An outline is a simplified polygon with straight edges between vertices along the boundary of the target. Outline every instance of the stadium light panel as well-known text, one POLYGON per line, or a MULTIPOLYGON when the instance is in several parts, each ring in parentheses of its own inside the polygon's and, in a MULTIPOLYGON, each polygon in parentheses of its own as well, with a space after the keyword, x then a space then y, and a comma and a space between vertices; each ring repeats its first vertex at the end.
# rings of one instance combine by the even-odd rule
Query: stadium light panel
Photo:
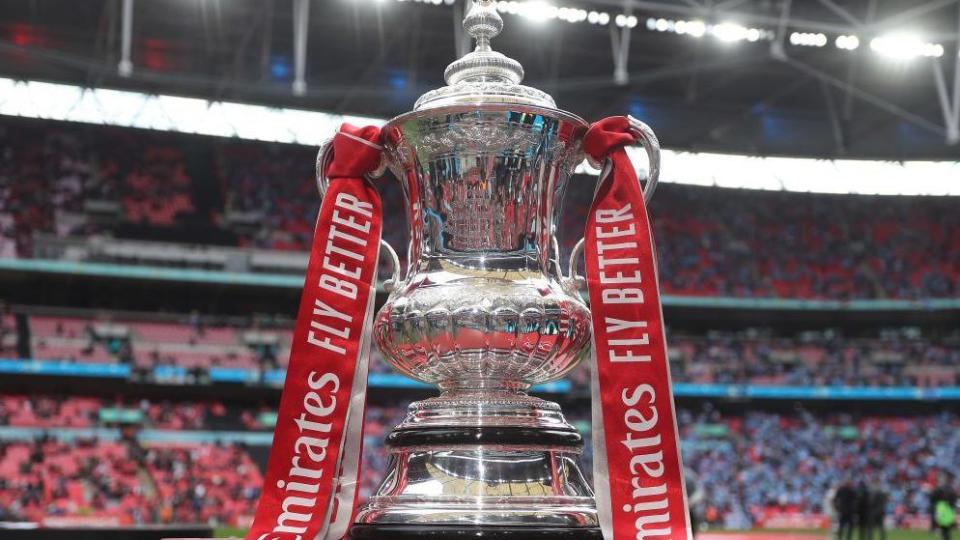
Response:
MULTIPOLYGON (((0 115, 111 125, 317 146, 327 140, 343 122, 359 125, 382 125, 383 119, 190 98, 147 94, 137 92, 22 81, 0 77, 0 115)), ((827 160, 800 158, 768 158, 738 155, 680 152, 663 149, 663 182, 739 188, 784 190, 807 192, 930 195, 960 195, 960 161, 893 162, 864 160, 827 160)), ((627 152, 638 167, 641 178, 646 175, 647 161, 642 148, 630 147, 627 152)), ((582 163, 577 172, 595 175, 599 172, 582 163)))
POLYGON ((158 98, 144 100, 142 108, 133 116, 131 123, 132 127, 165 131, 180 131, 186 133, 192 133, 188 126, 181 126, 172 122, 170 118, 163 109, 163 105, 158 98))
POLYGON ((94 91, 85 89, 79 99, 71 109, 66 117, 71 121, 86 123, 104 124, 104 119, 100 111, 102 107, 98 101, 94 91))
POLYGON ((104 124, 123 126, 132 126, 135 118, 147 100, 147 95, 138 93, 106 89, 95 89, 90 91, 95 95, 96 102, 100 105, 104 124))
POLYGON ((179 130, 191 133, 206 133, 205 128, 209 102, 203 99, 168 96, 158 96, 159 108, 168 121, 177 126, 179 130))

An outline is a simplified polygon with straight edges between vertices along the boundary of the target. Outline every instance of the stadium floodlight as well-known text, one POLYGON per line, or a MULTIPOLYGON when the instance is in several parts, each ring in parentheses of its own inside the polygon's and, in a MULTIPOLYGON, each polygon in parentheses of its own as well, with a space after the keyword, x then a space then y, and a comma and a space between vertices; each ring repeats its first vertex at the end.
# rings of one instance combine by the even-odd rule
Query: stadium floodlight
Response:
POLYGON ((819 47, 823 47, 827 44, 828 40, 826 35, 822 33, 794 32, 789 35, 789 40, 791 44, 796 46, 819 47))
POLYGON ((732 42, 741 41, 747 39, 747 34, 748 30, 743 26, 731 23, 723 23, 714 26, 711 33, 718 39, 725 42, 732 42))
POLYGON ((499 12, 522 17, 537 23, 542 23, 549 20, 559 20, 571 23, 589 22, 590 24, 607 25, 610 20, 610 15, 604 12, 590 11, 574 7, 557 7, 543 0, 520 1, 510 0, 505 0, 497 3, 496 8, 499 12))
POLYGON ((619 27, 633 28, 637 26, 638 22, 639 22, 636 16, 632 15, 618 14, 615 18, 615 24, 619 27))
POLYGON ((558 19, 573 23, 582 22, 588 19, 589 14, 586 10, 575 8, 562 7, 558 9, 558 19))
POLYGON ((675 29, 676 33, 682 35, 686 34, 696 38, 702 37, 706 31, 706 26, 702 21, 696 20, 689 21, 679 20, 675 22, 675 29))
POLYGON ((708 28, 706 31, 721 41, 731 43, 741 41, 755 42, 764 39, 768 39, 772 34, 770 31, 753 28, 748 28, 738 24, 729 22, 724 22, 708 28))
MULTIPOLYGON (((709 31, 707 26, 702 20, 673 20, 662 18, 648 18, 646 21, 646 28, 651 31, 666 32, 671 32, 680 35, 687 35, 696 38, 702 37, 709 31)), ((758 35, 760 31, 757 29, 758 35)))
POLYGON ((875 37, 870 42, 870 48, 875 52, 887 58, 902 61, 920 57, 938 58, 943 56, 944 48, 941 44, 925 42, 915 35, 904 33, 896 33, 875 37))
POLYGON ((602 11, 592 11, 587 14, 587 21, 591 24, 598 24, 602 25, 606 24, 610 22, 610 14, 602 11))
POLYGON ((517 2, 517 14, 533 22, 540 23, 544 22, 548 20, 558 18, 559 12, 558 8, 542 0, 535 0, 527 2, 517 2))
MULTIPOLYGON (((449 6, 454 4, 457 0, 394 0, 400 2, 404 2, 408 1, 416 3, 422 3, 426 4, 439 5, 444 4, 449 6)), ((379 3, 383 2, 383 0, 375 0, 379 3)))
POLYGON ((854 35, 841 35, 836 38, 835 43, 836 47, 840 49, 852 51, 857 49, 860 45, 860 41, 858 37, 854 35))

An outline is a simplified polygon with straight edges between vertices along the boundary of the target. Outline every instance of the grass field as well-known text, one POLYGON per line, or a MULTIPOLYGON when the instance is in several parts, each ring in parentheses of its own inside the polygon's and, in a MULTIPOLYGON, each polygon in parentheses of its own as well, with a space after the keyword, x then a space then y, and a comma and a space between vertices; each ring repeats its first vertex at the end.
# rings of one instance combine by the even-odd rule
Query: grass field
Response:
MULTIPOLYGON (((737 540, 736 536, 745 537, 752 537, 748 540, 817 540, 831 538, 830 531, 811 529, 757 529, 753 530, 705 531, 697 536, 697 540, 737 540)), ((887 532, 886 540, 934 540, 938 538, 933 533, 926 531, 895 529, 887 532)), ((221 527, 215 530, 215 537, 220 538, 226 538, 233 537, 242 538, 246 531, 238 528, 221 527)), ((874 540, 880 540, 879 535, 874 534, 874 540)), ((856 534, 853 539, 858 540, 856 534)))
POLYGON ((214 534, 215 538, 228 538, 233 537, 242 538, 246 531, 245 529, 234 528, 228 527, 220 527, 215 529, 214 534))

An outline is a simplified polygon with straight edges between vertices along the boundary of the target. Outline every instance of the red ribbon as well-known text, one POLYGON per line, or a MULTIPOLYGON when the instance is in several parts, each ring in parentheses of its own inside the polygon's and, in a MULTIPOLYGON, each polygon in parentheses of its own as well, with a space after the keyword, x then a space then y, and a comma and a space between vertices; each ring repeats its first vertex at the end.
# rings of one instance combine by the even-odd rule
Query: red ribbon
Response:
POLYGON ((292 348, 262 494, 247 540, 277 540, 338 539, 344 536, 354 517, 362 442, 362 430, 377 263, 382 224, 382 208, 379 194, 363 177, 375 169, 381 160, 380 129, 375 127, 357 128, 344 123, 333 142, 334 159, 326 172, 331 181, 320 208, 294 333, 292 348))
POLYGON ((635 142, 626 117, 609 117, 593 124, 585 136, 583 147, 594 160, 611 159, 611 174, 599 187, 588 217, 585 246, 586 271, 593 322, 593 347, 594 365, 592 386, 594 438, 594 484, 604 537, 608 540, 667 538, 674 540, 692 540, 684 489, 681 459, 666 347, 651 226, 636 174, 624 147, 635 142))

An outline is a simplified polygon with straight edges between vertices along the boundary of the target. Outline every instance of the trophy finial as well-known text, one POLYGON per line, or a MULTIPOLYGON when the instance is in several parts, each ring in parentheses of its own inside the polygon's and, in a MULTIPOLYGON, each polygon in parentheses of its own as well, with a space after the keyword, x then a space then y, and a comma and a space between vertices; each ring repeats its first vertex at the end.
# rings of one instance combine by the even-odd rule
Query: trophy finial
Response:
POLYGON ((519 62, 493 50, 490 40, 500 34, 503 29, 504 22, 497 10, 497 3, 493 0, 473 0, 462 22, 464 30, 476 41, 475 49, 448 65, 443 75, 447 85, 430 91, 420 96, 413 107, 415 111, 457 104, 468 104, 475 105, 488 103, 519 104, 555 108, 556 104, 549 95, 539 90, 520 84, 524 76, 524 70, 519 62))
POLYGON ((474 0, 463 21, 463 27, 476 41, 476 49, 450 64, 445 71, 444 78, 449 85, 454 85, 460 82, 505 82, 517 84, 522 80, 524 74, 522 66, 516 61, 492 50, 489 41, 503 30, 503 21, 497 11, 493 0, 474 0))
POLYGON ((503 28, 503 21, 496 9, 493 0, 475 0, 472 4, 462 23, 463 27, 476 41, 476 52, 491 52, 490 40, 500 34, 503 28))

